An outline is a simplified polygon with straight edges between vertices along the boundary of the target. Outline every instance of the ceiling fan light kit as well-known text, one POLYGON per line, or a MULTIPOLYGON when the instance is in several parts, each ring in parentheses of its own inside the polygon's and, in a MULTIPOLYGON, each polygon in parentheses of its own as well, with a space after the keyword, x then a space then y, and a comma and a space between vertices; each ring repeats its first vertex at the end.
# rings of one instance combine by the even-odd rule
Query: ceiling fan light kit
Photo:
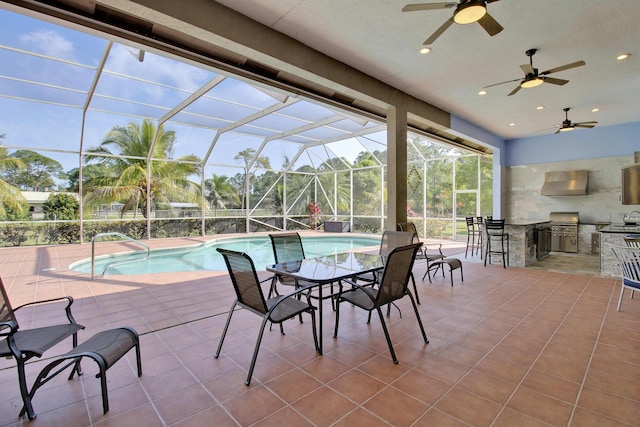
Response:
POLYGON ((510 96, 516 93, 522 88, 532 88, 540 85, 543 83, 548 83, 561 86, 569 82, 568 80, 560 79, 552 77, 545 77, 550 74, 585 65, 585 61, 578 61, 561 66, 549 69, 545 71, 539 72, 538 68, 533 67, 533 56, 537 51, 537 49, 528 49, 525 53, 529 58, 529 64, 520 65, 521 70, 526 74, 524 79, 519 78, 519 79, 510 80, 490 85, 483 87, 486 88, 512 82, 520 81, 520 84, 507 95, 510 96))
POLYGON ((454 19, 455 23, 460 24, 469 24, 477 21, 484 17, 486 13, 486 7, 483 1, 473 1, 473 0, 466 3, 462 3, 458 5, 454 14, 454 19))
POLYGON ((454 23, 461 24, 468 24, 476 22, 491 36, 494 36, 502 31, 503 27, 487 12, 487 4, 499 1, 500 0, 460 0, 459 3, 450 2, 406 4, 401 11, 405 12, 426 11, 448 9, 455 8, 453 15, 448 19, 427 39, 423 43, 424 47, 430 45, 454 23))
POLYGON ((530 79, 526 79, 521 82, 520 87, 525 88, 533 88, 538 86, 544 83, 544 79, 537 77, 530 79))
POLYGON ((568 118, 568 112, 571 108, 567 107, 562 110, 565 112, 565 119, 555 133, 565 132, 574 130, 576 127, 583 128, 592 128, 599 122, 595 121, 581 122, 572 123, 568 118))

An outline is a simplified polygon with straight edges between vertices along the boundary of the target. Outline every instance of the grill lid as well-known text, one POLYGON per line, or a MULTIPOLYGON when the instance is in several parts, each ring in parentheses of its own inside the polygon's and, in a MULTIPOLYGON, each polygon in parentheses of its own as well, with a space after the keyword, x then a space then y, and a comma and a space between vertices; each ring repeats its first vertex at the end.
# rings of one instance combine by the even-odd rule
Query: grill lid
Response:
POLYGON ((577 225, 579 221, 579 212, 551 212, 549 215, 549 219, 553 225, 577 225))

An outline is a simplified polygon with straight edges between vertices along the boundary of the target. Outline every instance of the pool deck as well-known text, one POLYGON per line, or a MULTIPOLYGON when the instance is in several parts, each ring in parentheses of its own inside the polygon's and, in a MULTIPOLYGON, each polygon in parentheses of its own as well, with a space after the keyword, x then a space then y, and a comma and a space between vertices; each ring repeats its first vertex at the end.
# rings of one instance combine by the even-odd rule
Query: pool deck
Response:
MULTIPOLYGON (((260 319, 242 309, 235 315, 219 360, 213 358, 234 295, 227 272, 160 273, 90 279, 89 275, 68 270, 70 263, 91 256, 91 244, 0 248, 1 274, 13 305, 64 295, 74 296, 73 315, 87 328, 79 333, 80 342, 99 331, 128 324, 140 332, 143 376, 135 376, 135 357, 129 353, 108 372, 110 412, 103 416, 95 365, 82 363, 86 374, 69 382, 62 374, 40 389, 34 399, 37 420, 16 419, 21 406, 14 360, 0 359, 0 426, 198 426, 203 425, 240 426, 298 425, 302 426, 403 425, 502 426, 519 425, 624 426, 639 425, 640 399, 634 391, 640 388, 640 301, 627 296, 619 313, 616 309, 620 280, 592 275, 481 264, 475 257, 464 258, 464 243, 443 241, 443 250, 447 255, 458 254, 464 265, 464 283, 454 271, 454 286, 439 274, 431 283, 420 280, 426 265, 419 261, 414 268, 421 303, 419 310, 431 343, 423 344, 407 298, 398 302, 403 314, 402 319, 394 309, 387 321, 400 364, 393 365, 378 319, 366 325, 366 311, 341 309, 339 337, 333 340, 331 327, 325 331, 325 354, 318 357, 313 348, 309 322, 288 321, 283 337, 276 328, 266 332, 250 388, 243 384, 260 319)), ((61 310, 46 307, 40 311, 24 310, 19 320, 24 329, 49 323, 61 310)), ((29 383, 52 356, 66 352, 70 343, 62 343, 40 359, 26 365, 29 383)), ((210 238, 144 240, 154 249, 203 243, 210 238)), ((99 243, 99 254, 129 250, 127 243, 99 243)), ((324 314, 327 325, 334 322, 334 313, 328 308, 324 314)))

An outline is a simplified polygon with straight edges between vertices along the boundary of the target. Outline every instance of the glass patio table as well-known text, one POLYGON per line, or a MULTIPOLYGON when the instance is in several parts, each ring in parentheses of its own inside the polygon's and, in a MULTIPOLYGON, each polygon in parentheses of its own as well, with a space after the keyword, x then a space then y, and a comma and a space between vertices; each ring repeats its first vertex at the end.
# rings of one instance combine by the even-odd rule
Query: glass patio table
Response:
POLYGON ((318 289, 318 295, 313 297, 319 300, 318 308, 319 314, 318 331, 320 354, 323 350, 323 325, 322 300, 334 297, 337 293, 330 291, 325 294, 326 287, 337 282, 341 289, 340 281, 384 268, 384 257, 376 254, 348 252, 334 254, 301 260, 280 263, 266 266, 266 270, 277 274, 289 276, 302 281, 311 282, 316 284, 308 286, 311 290, 318 289))

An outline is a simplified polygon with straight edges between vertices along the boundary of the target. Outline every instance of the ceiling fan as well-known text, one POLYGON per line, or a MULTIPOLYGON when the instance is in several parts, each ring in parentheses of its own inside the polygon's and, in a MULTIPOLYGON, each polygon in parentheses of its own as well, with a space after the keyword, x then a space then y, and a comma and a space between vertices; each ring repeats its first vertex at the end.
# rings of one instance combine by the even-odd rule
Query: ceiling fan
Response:
POLYGON ((577 127, 582 128, 592 128, 599 122, 595 121, 581 122, 572 123, 568 118, 568 111, 571 109, 568 107, 563 109, 565 112, 565 119, 555 133, 565 132, 573 130, 577 127))
POLYGON ((487 12, 486 5, 500 0, 460 0, 460 3, 450 2, 409 4, 403 7, 402 12, 408 12, 430 10, 449 9, 455 7, 454 15, 446 21, 426 40, 424 41, 423 45, 430 45, 450 26, 454 23, 463 24, 478 22, 490 36, 494 36, 503 30, 502 26, 487 12))
POLYGON ((568 80, 560 79, 546 76, 550 74, 585 65, 585 61, 578 61, 541 72, 538 71, 538 69, 533 67, 533 56, 537 51, 537 49, 530 49, 525 52, 530 59, 530 63, 521 65, 519 66, 525 74, 524 79, 516 79, 502 82, 486 86, 483 88, 487 88, 520 80, 520 84, 507 95, 510 96, 516 93, 522 88, 532 88, 540 85, 543 83, 549 83, 557 85, 563 85, 569 82, 568 80))

